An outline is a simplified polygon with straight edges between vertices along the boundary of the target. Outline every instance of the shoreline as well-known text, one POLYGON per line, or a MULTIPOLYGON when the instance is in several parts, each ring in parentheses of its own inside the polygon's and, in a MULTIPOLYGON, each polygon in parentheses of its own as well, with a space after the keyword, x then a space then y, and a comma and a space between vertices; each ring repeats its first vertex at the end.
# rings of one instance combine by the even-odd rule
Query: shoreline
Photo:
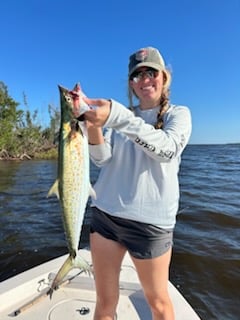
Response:
POLYGON ((39 160, 56 160, 58 157, 58 151, 57 147, 56 147, 43 151, 37 152, 33 155, 30 155, 26 153, 22 154, 18 156, 10 156, 6 150, 2 150, 0 153, 0 161, 20 161, 39 160))

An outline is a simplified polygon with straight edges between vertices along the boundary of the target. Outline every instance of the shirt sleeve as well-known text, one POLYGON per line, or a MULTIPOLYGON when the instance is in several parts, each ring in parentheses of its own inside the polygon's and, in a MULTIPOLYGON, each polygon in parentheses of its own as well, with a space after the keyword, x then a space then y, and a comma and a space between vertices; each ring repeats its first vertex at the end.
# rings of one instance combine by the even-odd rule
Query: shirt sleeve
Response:
POLYGON ((164 116, 164 129, 155 129, 153 125, 147 123, 141 118, 135 116, 133 112, 129 110, 118 102, 112 100, 112 105, 110 114, 104 126, 105 127, 112 128, 126 135, 140 148, 149 156, 157 161, 168 162, 180 155, 188 142, 190 137, 192 128, 191 121, 191 115, 189 109, 184 106, 171 107, 171 111, 167 112, 164 116))
POLYGON ((103 144, 93 145, 89 144, 89 148, 90 158, 91 160, 96 166, 101 167, 103 166, 111 159, 112 155, 111 136, 112 130, 110 129, 105 129, 104 136, 104 142, 103 144))

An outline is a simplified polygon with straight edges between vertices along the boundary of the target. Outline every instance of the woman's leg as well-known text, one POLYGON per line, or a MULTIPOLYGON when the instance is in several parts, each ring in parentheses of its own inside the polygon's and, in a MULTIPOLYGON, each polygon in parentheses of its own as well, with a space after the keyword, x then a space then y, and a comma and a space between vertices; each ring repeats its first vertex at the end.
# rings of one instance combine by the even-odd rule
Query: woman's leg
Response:
POLYGON ((119 297, 119 277, 121 265, 124 256, 126 252, 125 248, 117 242, 105 238, 98 233, 95 232, 90 234, 90 243, 92 258, 96 289, 97 298, 95 311, 94 320, 113 320, 116 312, 116 309, 119 297))
POLYGON ((174 312, 172 304, 168 292, 169 266, 171 258, 171 249, 161 256, 151 259, 137 259, 133 257, 132 258, 137 270, 139 278, 141 283, 147 300, 151 309, 152 313, 153 320, 174 320, 174 312))

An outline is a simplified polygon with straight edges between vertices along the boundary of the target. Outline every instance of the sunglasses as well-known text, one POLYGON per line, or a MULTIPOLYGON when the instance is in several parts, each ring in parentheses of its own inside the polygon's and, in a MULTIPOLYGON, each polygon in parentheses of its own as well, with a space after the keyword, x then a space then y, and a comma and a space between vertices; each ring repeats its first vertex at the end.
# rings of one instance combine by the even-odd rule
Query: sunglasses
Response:
POLYGON ((149 79, 153 79, 157 77, 159 73, 160 72, 152 68, 149 68, 143 71, 136 71, 130 76, 130 80, 135 81, 133 82, 137 83, 145 77, 145 76, 149 78, 149 79))

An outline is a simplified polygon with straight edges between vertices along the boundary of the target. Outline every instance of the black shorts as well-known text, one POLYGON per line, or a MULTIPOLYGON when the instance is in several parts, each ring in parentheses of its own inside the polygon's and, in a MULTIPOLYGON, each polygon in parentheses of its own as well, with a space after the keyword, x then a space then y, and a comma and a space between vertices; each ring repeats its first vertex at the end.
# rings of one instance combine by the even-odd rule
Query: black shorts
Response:
POLYGON ((124 246, 133 257, 140 259, 151 259, 162 255, 168 251, 172 247, 173 241, 173 230, 167 230, 154 225, 121 218, 115 217, 108 214, 95 207, 92 207, 91 226, 90 232, 92 233, 96 232, 108 239, 118 242, 124 246))

